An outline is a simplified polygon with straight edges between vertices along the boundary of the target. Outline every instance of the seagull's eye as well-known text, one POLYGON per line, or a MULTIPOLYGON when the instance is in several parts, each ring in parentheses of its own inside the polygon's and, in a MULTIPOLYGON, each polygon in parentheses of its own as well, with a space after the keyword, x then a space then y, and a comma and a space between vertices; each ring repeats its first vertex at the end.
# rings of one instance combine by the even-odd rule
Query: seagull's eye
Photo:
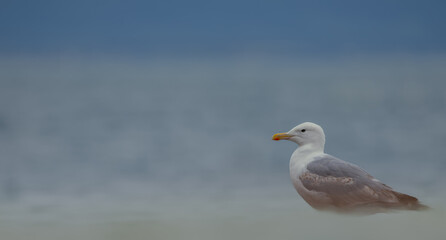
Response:
POLYGON ((305 132, 307 130, 303 129, 302 128, 301 132, 305 132))

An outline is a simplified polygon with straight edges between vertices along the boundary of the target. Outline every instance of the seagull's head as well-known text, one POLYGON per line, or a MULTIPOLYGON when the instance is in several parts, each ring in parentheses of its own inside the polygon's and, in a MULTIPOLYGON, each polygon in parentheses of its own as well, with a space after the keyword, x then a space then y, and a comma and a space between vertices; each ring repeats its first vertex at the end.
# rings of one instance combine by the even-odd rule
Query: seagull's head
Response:
POLYGON ((288 140, 296 143, 300 146, 303 146, 309 144, 321 146, 323 149, 325 142, 325 135, 323 129, 319 125, 309 122, 305 122, 295 127, 289 131, 285 133, 278 133, 273 135, 272 139, 277 141, 280 140, 288 140))

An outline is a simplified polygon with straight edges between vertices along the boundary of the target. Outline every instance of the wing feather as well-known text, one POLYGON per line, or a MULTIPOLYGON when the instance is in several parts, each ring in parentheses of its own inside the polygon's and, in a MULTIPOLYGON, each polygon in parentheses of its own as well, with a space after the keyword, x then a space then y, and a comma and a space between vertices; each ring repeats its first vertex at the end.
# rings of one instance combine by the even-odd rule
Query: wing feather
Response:
MULTIPOLYGON (((329 155, 325 155, 313 161, 307 165, 307 171, 302 174, 299 178, 303 185, 307 190, 319 193, 323 193, 331 202, 330 204, 338 208, 355 208, 363 206, 395 207, 402 204, 401 199, 410 199, 413 204, 419 204, 416 198, 396 192, 390 187, 382 183, 369 174, 358 166, 346 162, 329 155), (408 197, 401 197, 403 195, 408 197)), ((408 205, 405 201, 404 205, 408 205)))

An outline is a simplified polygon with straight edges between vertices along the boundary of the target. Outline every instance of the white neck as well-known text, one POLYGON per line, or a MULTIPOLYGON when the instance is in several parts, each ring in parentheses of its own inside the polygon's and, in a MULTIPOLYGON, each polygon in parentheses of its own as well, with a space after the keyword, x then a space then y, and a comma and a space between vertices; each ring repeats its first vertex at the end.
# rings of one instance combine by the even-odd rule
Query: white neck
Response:
POLYGON ((298 147, 296 150, 297 151, 302 154, 306 153, 310 154, 317 153, 324 153, 324 144, 314 143, 308 143, 298 147))

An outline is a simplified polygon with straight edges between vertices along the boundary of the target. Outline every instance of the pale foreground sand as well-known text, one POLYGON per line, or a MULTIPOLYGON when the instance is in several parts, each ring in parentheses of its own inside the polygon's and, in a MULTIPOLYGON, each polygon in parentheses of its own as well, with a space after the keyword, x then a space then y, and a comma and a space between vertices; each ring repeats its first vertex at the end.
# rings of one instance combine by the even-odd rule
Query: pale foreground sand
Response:
POLYGON ((99 201, 91 204, 52 205, 14 206, 3 205, 0 209, 0 239, 11 240, 27 240, 80 239, 84 240, 159 239, 281 239, 360 239, 364 240, 371 239, 443 239, 446 235, 446 212, 441 199, 430 201, 433 210, 421 212, 401 212, 368 216, 345 216, 318 212, 310 208, 296 196, 288 196, 261 198, 248 196, 227 199, 219 198, 203 200, 191 198, 181 200, 173 199, 154 200, 150 203, 125 201, 103 204, 99 201))

